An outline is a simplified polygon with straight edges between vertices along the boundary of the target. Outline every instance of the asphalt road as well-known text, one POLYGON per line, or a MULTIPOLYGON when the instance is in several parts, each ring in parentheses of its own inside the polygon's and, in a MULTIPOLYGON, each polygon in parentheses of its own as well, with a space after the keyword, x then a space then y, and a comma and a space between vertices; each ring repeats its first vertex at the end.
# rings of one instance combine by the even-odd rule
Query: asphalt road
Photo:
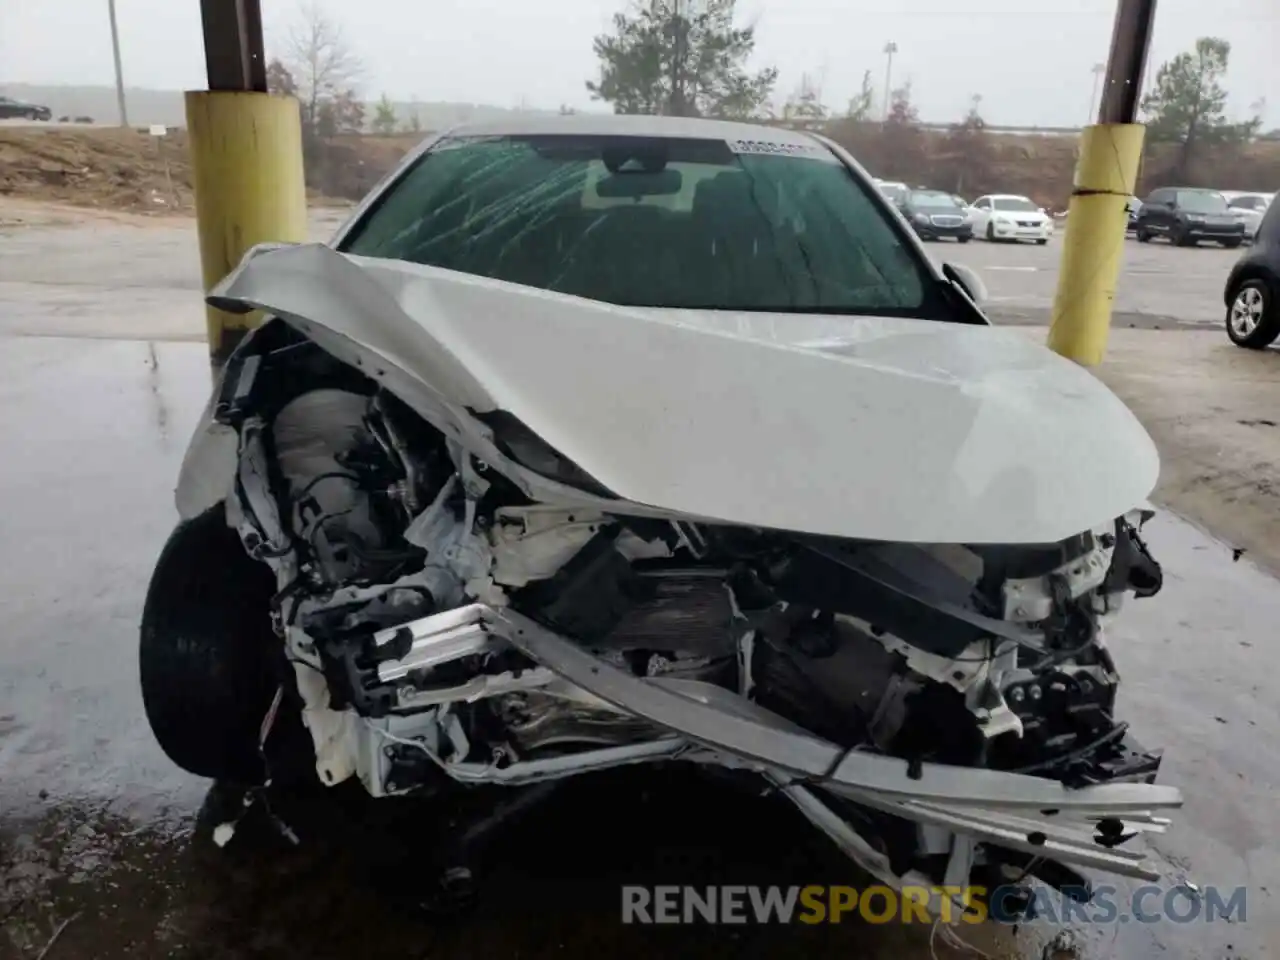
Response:
MULTIPOLYGON (((156 748, 142 716, 136 677, 136 626, 149 569, 173 520, 171 497, 177 464, 208 390, 205 350, 203 336, 190 223, 113 217, 32 227, 33 215, 0 206, 0 499, 0 707, 0 960, 35 960, 63 921, 68 921, 47 960, 399 957, 774 957, 929 957, 926 930, 856 924, 820 928, 635 930, 616 921, 621 883, 861 883, 824 840, 770 801, 693 785, 679 776, 614 778, 569 791, 507 837, 495 855, 478 913, 462 924, 430 921, 418 909, 434 840, 447 825, 440 810, 416 804, 370 804, 351 794, 279 799, 279 810, 304 841, 293 849, 260 820, 221 852, 194 826, 208 786, 174 769, 156 748)), ((1166 591, 1130 606, 1110 640, 1125 680, 1120 711, 1143 741, 1168 748, 1165 777, 1183 788, 1188 802, 1171 832, 1150 842, 1164 882, 1249 888, 1247 923, 1079 927, 1086 957, 1134 960, 1249 960, 1280 955, 1280 817, 1276 623, 1280 616, 1277 583, 1189 524, 1163 515, 1150 527, 1150 547, 1166 567, 1166 591)), ((1133 298, 1180 314, 1184 330, 1217 314, 1216 289, 1230 259, 1219 252, 1131 244, 1133 298)), ((997 301, 1029 317, 1051 299, 1057 249, 976 244, 929 248, 982 270, 997 301)), ((983 931, 979 943, 1002 956, 1029 956, 1048 932, 1042 924, 1014 938, 983 931)), ((330 232, 342 214, 318 213, 315 235, 330 232)))
MULTIPOLYGON (((1243 252, 1206 244, 1191 248, 1178 248, 1159 240, 1140 245, 1131 235, 1126 239, 1122 272, 1116 290, 1113 321, 1115 326, 1143 329, 1190 328, 1221 325, 1225 312, 1222 290, 1226 277, 1243 252)), ((1039 325, 1049 322, 1063 243, 1059 234, 1048 245, 991 243, 978 239, 963 245, 948 240, 926 244, 935 260, 967 264, 977 270, 987 285, 990 297, 985 306, 996 321, 1039 325)))
MULTIPOLYGON (((143 339, 196 339, 204 336, 203 315, 197 298, 200 287, 199 262, 192 220, 181 218, 145 218, 74 212, 51 214, 45 209, 0 203, 0 334, 102 336, 125 336, 143 339)), ((1222 285, 1239 252, 1214 247, 1178 248, 1159 242, 1139 244, 1131 238, 1126 241, 1124 267, 1115 298, 1116 327, 1190 329, 1221 325, 1223 316, 1222 285)), ((994 244, 979 240, 963 245, 948 241, 928 244, 928 251, 939 261, 950 260, 975 267, 989 288, 988 312, 998 322, 1039 325, 1049 322, 1062 244, 1057 237, 1046 246, 994 244)), ((312 238, 327 239, 346 215, 340 211, 315 211, 312 218, 312 238)))

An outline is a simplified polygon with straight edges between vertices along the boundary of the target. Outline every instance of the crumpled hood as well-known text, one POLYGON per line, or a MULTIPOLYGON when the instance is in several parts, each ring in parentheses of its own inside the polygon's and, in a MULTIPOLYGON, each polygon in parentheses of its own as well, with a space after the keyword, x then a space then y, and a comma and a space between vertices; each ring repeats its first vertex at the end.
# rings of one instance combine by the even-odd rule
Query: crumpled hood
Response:
POLYGON ((765 314, 625 308, 414 264, 342 255, 323 245, 299 245, 249 256, 209 297, 215 306, 273 312, 377 379, 427 416, 421 396, 446 404, 458 418, 496 410, 510 412, 554 448, 624 500, 702 519, 835 536, 912 542, 1037 543, 1057 541, 1111 520, 1143 501, 1155 485, 1159 465, 1153 442, 1128 409, 1088 372, 1013 331, 974 325, 876 317, 765 314))

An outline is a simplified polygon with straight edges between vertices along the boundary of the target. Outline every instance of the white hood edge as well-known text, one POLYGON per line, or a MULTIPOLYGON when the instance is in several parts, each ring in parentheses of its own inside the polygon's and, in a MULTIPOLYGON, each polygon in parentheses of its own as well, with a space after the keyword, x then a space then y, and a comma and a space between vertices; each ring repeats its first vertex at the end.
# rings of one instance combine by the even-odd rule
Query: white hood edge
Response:
POLYGON ((584 503, 622 514, 664 515, 833 536, 903 542, 1052 543, 1107 522, 1144 501, 1155 485, 1160 464, 1152 440, 1124 404, 1088 372, 1017 333, 985 326, 882 317, 787 315, 626 308, 400 261, 359 258, 311 243, 264 251, 246 260, 210 293, 209 302, 225 309, 260 309, 282 317, 339 358, 358 367, 540 500, 584 503), (470 414, 505 410, 626 502, 609 501, 533 475, 495 452, 488 429, 470 414))

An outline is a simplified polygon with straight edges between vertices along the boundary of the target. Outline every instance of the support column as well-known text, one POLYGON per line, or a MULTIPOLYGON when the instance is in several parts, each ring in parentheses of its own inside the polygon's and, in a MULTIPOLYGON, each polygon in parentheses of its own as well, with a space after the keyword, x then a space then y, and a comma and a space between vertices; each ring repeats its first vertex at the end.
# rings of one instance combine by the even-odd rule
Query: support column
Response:
POLYGON ((1067 219, 1061 265, 1048 344, 1055 351, 1088 367, 1101 362, 1105 351, 1125 242, 1128 198, 1133 194, 1142 153, 1144 129, 1136 120, 1157 0, 1119 0, 1097 124, 1084 130, 1067 219))
MULTIPOLYGON (((261 242, 303 242, 308 234, 300 116, 296 99, 267 94, 259 0, 201 0, 209 90, 186 93, 186 112, 203 279, 206 292, 236 266, 247 249, 261 242)), ((247 330, 261 321, 259 313, 237 316, 206 306, 209 350, 216 374, 247 330)))

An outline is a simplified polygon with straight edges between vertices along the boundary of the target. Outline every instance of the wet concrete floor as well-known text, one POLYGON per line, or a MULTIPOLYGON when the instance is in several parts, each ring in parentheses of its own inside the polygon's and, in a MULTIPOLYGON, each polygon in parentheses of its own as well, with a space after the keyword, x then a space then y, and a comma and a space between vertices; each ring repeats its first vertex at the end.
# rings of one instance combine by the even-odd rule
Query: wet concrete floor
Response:
MULTIPOLYGON (((17 202, 0 197, 0 241, 5 249, 0 261, 0 334, 194 339, 203 336, 199 266, 194 219, 177 217, 149 218, 17 202)), ((1116 328, 1171 329, 1222 328, 1224 312, 1221 287, 1240 252, 1213 247, 1177 248, 1162 243, 1138 244, 1130 238, 1126 243, 1122 275, 1115 294, 1116 328)), ((1047 324, 1054 297, 1061 254, 1060 237, 1046 245, 938 242, 925 245, 935 261, 964 263, 978 271, 989 290, 988 312, 997 323, 1047 324)), ((350 213, 345 210, 317 208, 309 213, 312 240, 328 240, 350 213)))
MULTIPOLYGON (((477 911, 464 921, 437 922, 417 909, 443 812, 421 802, 371 804, 348 792, 279 800, 278 809, 304 842, 292 849, 260 819, 220 852, 195 825, 208 785, 174 769, 155 746, 143 718, 136 680, 136 629, 147 573, 174 519, 171 492, 179 459, 209 385, 202 344, 7 337, 0 345, 0 719, 0 958, 37 958, 65 920, 46 960, 172 957, 206 958, 692 956, 928 957, 927 930, 917 926, 638 929, 618 923, 620 883, 865 883, 826 844, 777 802, 690 784, 679 772, 621 775, 566 788, 563 796, 535 812, 497 847, 477 911)), ((1167 881, 1249 888, 1246 922, 1107 926, 1079 931, 1089 957, 1280 957, 1280 661, 1280 591, 1274 581, 1186 523, 1165 515, 1150 526, 1150 545, 1167 570, 1164 593, 1133 605, 1112 639, 1125 680, 1121 712, 1145 741, 1168 747, 1164 778, 1183 787, 1188 803, 1171 832, 1151 844, 1167 881)), ((988 951, 1027 956, 1048 932, 1041 926, 1013 941, 965 932, 988 951)))

